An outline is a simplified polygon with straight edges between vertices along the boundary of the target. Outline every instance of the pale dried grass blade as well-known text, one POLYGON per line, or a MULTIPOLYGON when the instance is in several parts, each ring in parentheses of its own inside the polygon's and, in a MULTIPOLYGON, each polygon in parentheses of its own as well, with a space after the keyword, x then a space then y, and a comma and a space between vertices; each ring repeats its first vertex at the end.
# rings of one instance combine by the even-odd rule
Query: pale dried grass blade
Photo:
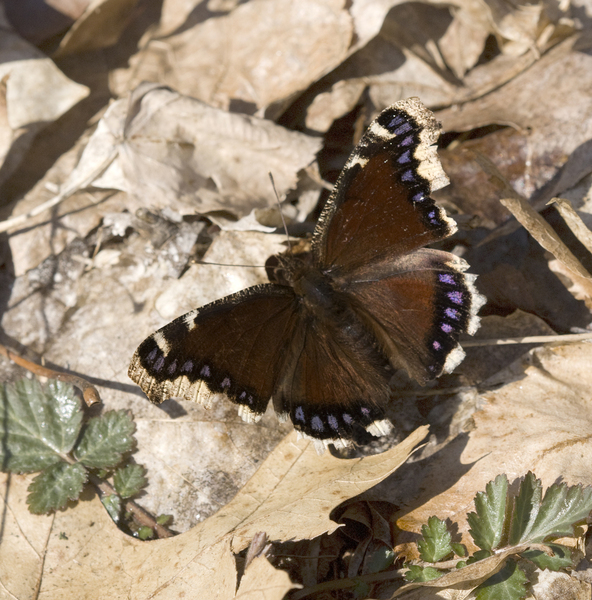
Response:
POLYGON ((572 206, 569 200, 558 198, 554 198, 548 203, 550 204, 554 203, 558 211, 565 221, 567 225, 581 243, 585 246, 588 251, 592 253, 592 233, 583 222, 572 206))
POLYGON ((592 277, 544 218, 521 196, 514 190, 492 162, 487 158, 479 153, 474 153, 476 160, 488 175, 491 182, 501 189, 506 197, 500 199, 500 201, 543 248, 551 253, 570 270, 581 277, 585 278, 589 283, 586 292, 592 298, 592 277))

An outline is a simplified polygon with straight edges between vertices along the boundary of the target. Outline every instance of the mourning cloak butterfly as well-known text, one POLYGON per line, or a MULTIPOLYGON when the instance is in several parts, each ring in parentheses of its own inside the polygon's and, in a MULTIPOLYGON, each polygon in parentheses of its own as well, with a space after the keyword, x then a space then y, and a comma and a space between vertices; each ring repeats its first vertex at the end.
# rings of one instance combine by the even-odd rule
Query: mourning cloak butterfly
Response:
POLYGON ((415 97, 386 108, 370 126, 348 160, 319 219, 309 254, 282 253, 270 283, 251 287, 181 316, 146 339, 137 349, 128 373, 155 404, 174 396, 209 404, 211 394, 222 393, 239 406, 239 413, 246 421, 258 421, 272 397, 279 418, 290 417, 296 429, 319 442, 343 444, 352 438, 356 422, 374 435, 385 435, 391 427, 383 414, 393 370, 402 368, 420 384, 453 370, 465 356, 457 340, 462 332, 474 333, 480 324, 476 313, 485 300, 474 290, 474 275, 464 274, 468 263, 449 253, 423 247, 455 232, 456 224, 428 195, 449 183, 437 156, 435 144, 439 135, 439 123, 415 97))

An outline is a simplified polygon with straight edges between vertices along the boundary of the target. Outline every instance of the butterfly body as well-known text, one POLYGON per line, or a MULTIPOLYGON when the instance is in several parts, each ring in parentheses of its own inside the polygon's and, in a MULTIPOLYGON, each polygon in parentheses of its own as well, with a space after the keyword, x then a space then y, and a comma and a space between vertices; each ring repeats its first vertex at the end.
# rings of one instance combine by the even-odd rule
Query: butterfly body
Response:
POLYGON ((464 355, 457 341, 462 332, 474 333, 478 325, 476 313, 484 300, 475 290, 472 276, 464 273, 468 265, 455 255, 423 247, 453 233, 456 226, 428 195, 447 183, 433 145, 440 131, 431 113, 415 98, 390 106, 373 122, 345 166, 316 226, 310 252, 277 256, 278 269, 268 269, 271 282, 245 290, 184 315, 146 339, 136 351, 128 373, 156 403, 174 395, 207 403, 212 393, 222 393, 239 406, 239 414, 248 421, 261 417, 271 397, 280 418, 290 417, 296 429, 321 443, 344 442, 353 438, 356 424, 379 436, 390 428, 382 413, 389 396, 388 383, 395 369, 404 369, 421 384, 455 368, 464 355))

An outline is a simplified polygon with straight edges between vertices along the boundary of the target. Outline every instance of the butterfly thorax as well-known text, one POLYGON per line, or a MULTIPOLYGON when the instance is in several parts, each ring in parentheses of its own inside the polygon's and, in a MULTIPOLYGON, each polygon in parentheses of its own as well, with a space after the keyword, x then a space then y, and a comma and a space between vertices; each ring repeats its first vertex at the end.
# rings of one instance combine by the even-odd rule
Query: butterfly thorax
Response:
POLYGON ((347 305, 347 301, 339 291, 334 288, 332 276, 315 266, 313 254, 309 252, 303 252, 297 253, 287 252, 275 256, 277 263, 270 278, 272 282, 291 287, 301 304, 310 315, 327 323, 331 322, 340 326, 342 322, 351 322, 352 317, 347 305))

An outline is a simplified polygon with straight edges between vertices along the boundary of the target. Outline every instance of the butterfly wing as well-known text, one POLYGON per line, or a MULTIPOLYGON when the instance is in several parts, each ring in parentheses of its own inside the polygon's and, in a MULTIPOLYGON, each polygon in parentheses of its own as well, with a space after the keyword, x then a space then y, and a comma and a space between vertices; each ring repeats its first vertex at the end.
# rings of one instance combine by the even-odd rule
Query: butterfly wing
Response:
POLYGON ((377 348, 369 331, 350 309, 341 314, 340 321, 321 320, 311 316, 303 316, 302 326, 296 331, 288 352, 288 358, 274 394, 274 407, 280 417, 290 417, 296 429, 309 437, 324 443, 342 443, 354 437, 354 424, 360 425, 375 435, 385 435, 391 426, 384 418, 383 408, 389 396, 388 382, 393 372, 383 353, 377 348))
POLYGON ((465 261, 449 253, 430 249, 420 249, 396 260, 368 265, 347 277, 337 278, 336 282, 352 300, 352 304, 376 337, 393 366, 405 369, 412 378, 423 384, 445 372, 451 372, 464 359, 464 352, 458 342, 461 333, 474 334, 479 324, 477 313, 485 300, 473 287, 476 276, 462 273, 469 267, 465 261))
POLYGON ((447 217, 429 196, 431 192, 446 185, 448 181, 437 156, 435 144, 441 130, 432 113, 415 98, 397 103, 383 111, 369 127, 347 162, 321 215, 313 239, 313 250, 318 267, 331 271, 352 269, 382 258, 402 255, 452 234, 456 229, 456 223, 447 217))
POLYGON ((248 420, 257 420, 264 412, 278 380, 286 350, 298 323, 297 300, 291 288, 277 285, 267 284, 252 287, 188 313, 178 318, 147 338, 138 348, 130 364, 129 375, 143 390, 152 402, 159 403, 171 396, 207 403, 212 393, 223 393, 241 407, 240 414, 248 420))
POLYGON ((428 195, 448 182, 438 159, 435 146, 440 128, 432 113, 417 99, 410 99, 395 104, 382 112, 370 126, 348 161, 322 214, 313 239, 314 263, 334 281, 335 287, 348 296, 361 317, 374 333, 394 367, 404 367, 410 376, 423 383, 455 368, 465 355, 458 343, 461 333, 474 333, 478 326, 477 312, 484 301, 473 286, 474 276, 464 274, 468 264, 451 254, 426 250, 422 247, 451 235, 456 229, 456 224, 428 195))

